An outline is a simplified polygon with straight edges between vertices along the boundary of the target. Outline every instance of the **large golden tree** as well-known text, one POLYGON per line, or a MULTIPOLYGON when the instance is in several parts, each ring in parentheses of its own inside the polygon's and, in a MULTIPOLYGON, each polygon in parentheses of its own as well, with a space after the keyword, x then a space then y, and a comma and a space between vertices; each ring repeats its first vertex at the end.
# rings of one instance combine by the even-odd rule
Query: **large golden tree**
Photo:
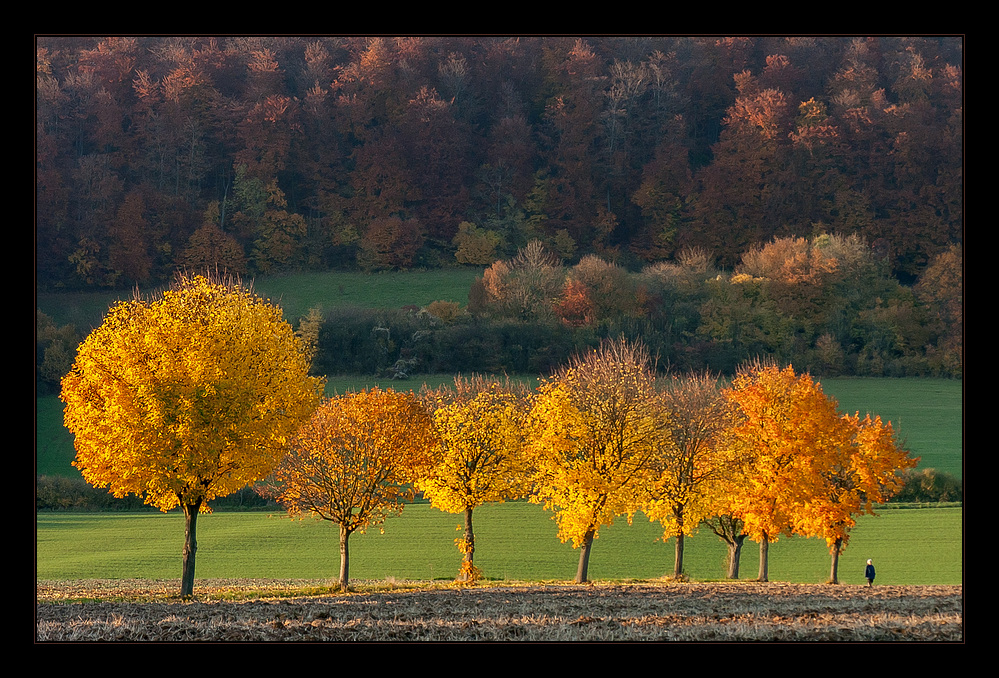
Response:
POLYGON ((71 371, 61 382, 65 424, 75 438, 76 458, 74 463, 87 481, 120 497, 134 493, 164 512, 181 505, 186 519, 181 596, 193 594, 197 517, 213 498, 228 495, 267 475, 283 456, 288 439, 319 403, 323 380, 309 376, 310 358, 280 310, 237 282, 180 275, 172 287, 155 298, 124 301, 112 306, 103 322, 80 346, 71 371))
POLYGON ((631 517, 642 505, 646 497, 656 437, 664 434, 664 423, 655 393, 655 379, 648 354, 643 347, 622 341, 612 341, 575 360, 541 385, 532 410, 532 428, 529 453, 535 471, 533 500, 554 511, 561 541, 571 540, 580 553, 576 582, 586 582, 591 546, 601 527, 612 524, 615 518, 624 515, 631 517))

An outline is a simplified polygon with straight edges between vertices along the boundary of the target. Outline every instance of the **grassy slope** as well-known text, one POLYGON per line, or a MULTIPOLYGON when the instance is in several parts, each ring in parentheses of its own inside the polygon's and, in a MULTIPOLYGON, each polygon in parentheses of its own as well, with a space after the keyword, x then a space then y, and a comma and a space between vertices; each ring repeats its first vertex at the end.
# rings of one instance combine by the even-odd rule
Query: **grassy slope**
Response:
POLYGON ((398 308, 411 305, 423 307, 434 301, 451 301, 467 306, 468 294, 474 280, 483 273, 479 268, 461 268, 406 272, 356 273, 348 272, 310 273, 273 277, 256 281, 253 286, 256 292, 272 300, 283 308, 287 319, 295 319, 305 316, 312 307, 327 309, 343 306, 353 306, 369 308, 398 308))
MULTIPOLYGON (((483 273, 478 267, 419 271, 363 273, 355 272, 332 272, 291 274, 244 281, 260 296, 270 299, 282 307, 286 320, 294 324, 313 307, 328 309, 340 306, 356 306, 370 308, 397 308, 409 305, 425 306, 435 300, 454 301, 466 306, 471 283, 483 273)), ((38 307, 52 318, 57 325, 74 324, 82 333, 98 325, 107 309, 117 300, 132 298, 132 291, 126 291, 55 294, 39 294, 36 300, 38 307)))

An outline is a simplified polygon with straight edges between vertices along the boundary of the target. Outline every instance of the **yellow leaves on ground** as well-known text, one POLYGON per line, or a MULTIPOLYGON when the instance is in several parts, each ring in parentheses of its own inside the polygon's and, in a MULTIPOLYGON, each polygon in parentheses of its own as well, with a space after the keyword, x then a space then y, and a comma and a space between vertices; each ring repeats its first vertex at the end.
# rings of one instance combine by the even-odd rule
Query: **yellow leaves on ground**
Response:
POLYGON ((132 493, 145 496, 147 502, 165 511, 181 503, 200 504, 236 491, 270 472, 283 454, 287 440, 318 403, 322 380, 308 376, 309 365, 289 324, 283 321, 280 309, 259 298, 237 283, 181 276, 175 286, 154 300, 133 299, 113 306, 102 324, 80 346, 72 371, 63 379, 61 399, 65 402, 65 425, 75 435, 76 464, 87 481, 120 496, 132 493))

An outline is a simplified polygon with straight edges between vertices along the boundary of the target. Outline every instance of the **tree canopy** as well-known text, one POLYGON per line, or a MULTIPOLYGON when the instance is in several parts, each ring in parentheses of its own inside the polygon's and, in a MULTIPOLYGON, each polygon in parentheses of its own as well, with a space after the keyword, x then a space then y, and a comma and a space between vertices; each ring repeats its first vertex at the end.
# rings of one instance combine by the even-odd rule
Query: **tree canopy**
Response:
POLYGON ((530 492, 530 477, 526 453, 525 410, 527 403, 525 389, 507 380, 477 376, 469 378, 457 376, 453 384, 428 391, 422 395, 431 411, 439 443, 433 448, 429 463, 416 482, 416 486, 435 508, 452 513, 464 513, 465 535, 457 541, 464 558, 458 579, 473 580, 480 572, 474 565, 475 540, 473 526, 473 510, 484 504, 521 498, 530 492))
POLYGON ((901 488, 901 472, 917 464, 895 438, 891 425, 882 423, 879 417, 846 415, 839 412, 836 400, 823 392, 821 385, 806 373, 798 375, 792 366, 780 367, 771 362, 759 361, 742 367, 724 394, 738 409, 732 433, 743 461, 727 478, 728 486, 717 513, 738 517, 743 532, 761 545, 759 580, 768 580, 768 544, 783 535, 821 536, 826 539, 833 557, 831 580, 836 581, 836 559, 847 542, 849 529, 855 524, 854 516, 872 512, 872 504, 885 501, 901 488))
MULTIPOLYGON (((287 442, 318 403, 324 380, 309 375, 310 358, 279 309, 235 281, 179 276, 175 284, 156 298, 122 301, 110 309, 102 324, 81 343, 71 370, 63 379, 61 397, 65 405, 65 425, 74 436, 75 464, 88 482, 121 497, 127 494, 142 495, 147 503, 165 511, 180 505, 187 515, 191 532, 198 512, 209 510, 208 501, 233 493, 269 473, 284 454, 287 442)), ((184 593, 189 595, 193 580, 193 533, 189 542, 190 569, 185 559, 184 593)))
POLYGON ((382 524, 388 515, 402 511, 404 501, 413 497, 412 484, 426 466, 437 439, 430 416, 413 393, 376 388, 326 399, 296 433, 268 485, 268 492, 294 516, 312 516, 338 525, 340 533, 340 586, 346 590, 349 582, 349 536, 382 524))
POLYGON ((640 508, 645 497, 655 440, 661 433, 664 423, 655 398, 655 381, 650 358, 643 346, 616 340, 605 342, 600 348, 579 356, 540 386, 531 414, 533 425, 529 449, 535 474, 533 499, 554 511, 562 541, 571 541, 581 551, 576 581, 586 582, 590 549, 601 528, 623 515, 630 517, 640 508))

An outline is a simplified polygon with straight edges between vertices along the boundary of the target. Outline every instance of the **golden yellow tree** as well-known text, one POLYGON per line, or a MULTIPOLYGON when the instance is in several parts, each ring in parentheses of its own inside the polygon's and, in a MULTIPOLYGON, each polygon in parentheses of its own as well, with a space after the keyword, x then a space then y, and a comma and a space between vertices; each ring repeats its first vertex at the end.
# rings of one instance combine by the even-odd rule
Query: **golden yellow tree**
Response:
POLYGON ((526 438, 523 426, 526 395, 524 388, 507 380, 479 377, 465 378, 458 376, 452 386, 426 391, 423 396, 432 412, 439 441, 432 454, 430 464, 415 484, 435 508, 448 513, 464 513, 464 536, 455 541, 464 555, 458 579, 462 581, 475 581, 481 574, 474 564, 475 540, 473 525, 473 510, 484 504, 519 498, 527 493, 529 486, 528 470, 524 450, 526 438))
POLYGON ((659 521, 663 527, 663 539, 675 539, 674 578, 681 578, 683 571, 684 539, 693 533, 700 523, 716 511, 717 500, 723 489, 722 482, 731 468, 734 453, 731 438, 731 428, 734 423, 733 409, 729 401, 723 396, 717 379, 709 374, 674 375, 663 387, 661 394, 665 429, 655 438, 656 446, 651 462, 652 477, 648 486, 649 499, 643 510, 651 521, 659 521))
POLYGON ((430 416, 414 394, 376 388, 326 399, 293 439, 288 452, 266 484, 269 493, 293 515, 302 517, 308 515, 339 525, 340 534, 340 588, 347 589, 349 581, 349 536, 373 526, 381 526, 388 514, 401 512, 404 501, 413 497, 413 482, 428 462, 427 455, 437 442, 430 416))
POLYGON ((181 596, 193 594, 198 513, 209 511, 209 500, 232 493, 268 474, 283 456, 288 439, 319 403, 323 380, 308 375, 310 361, 290 324, 283 320, 281 309, 254 295, 236 281, 183 276, 158 298, 148 300, 137 297, 112 306, 103 322, 79 347, 71 372, 62 379, 65 424, 74 436, 77 466, 87 481, 120 497, 134 493, 164 512, 181 505, 186 520, 181 596))
POLYGON ((645 500, 655 436, 661 435, 663 423, 655 395, 655 377, 647 351, 640 345, 630 344, 622 340, 606 342, 598 349, 576 359, 540 385, 531 414, 532 426, 529 450, 535 472, 533 500, 554 511, 562 542, 571 540, 581 553, 575 581, 587 582, 588 562, 592 544, 602 526, 610 525, 617 516, 627 515, 629 519, 645 500))

